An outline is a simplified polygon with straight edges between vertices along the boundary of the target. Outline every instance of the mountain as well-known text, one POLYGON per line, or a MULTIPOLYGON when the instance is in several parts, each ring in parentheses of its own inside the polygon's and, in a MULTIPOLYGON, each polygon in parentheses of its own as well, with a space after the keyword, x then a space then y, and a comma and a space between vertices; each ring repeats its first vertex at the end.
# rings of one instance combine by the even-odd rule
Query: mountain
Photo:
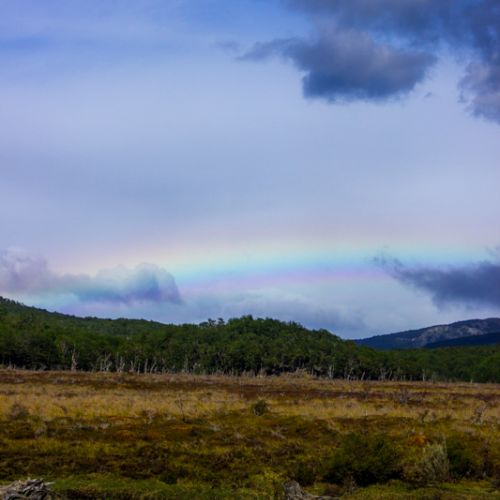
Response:
POLYGON ((462 345, 458 339, 464 339, 464 345, 471 345, 471 341, 465 339, 500 332, 500 318, 490 318, 486 319, 476 319, 461 321, 446 325, 438 325, 420 329, 401 332, 384 335, 379 335, 368 338, 354 341, 359 345, 370 347, 377 349, 404 349, 425 347, 431 344, 457 339, 455 346, 462 345))
POLYGON ((480 335, 471 336, 452 339, 439 341, 426 344, 424 348, 433 348, 452 347, 473 346, 496 345, 500 344, 500 331, 495 333, 487 333, 480 335))

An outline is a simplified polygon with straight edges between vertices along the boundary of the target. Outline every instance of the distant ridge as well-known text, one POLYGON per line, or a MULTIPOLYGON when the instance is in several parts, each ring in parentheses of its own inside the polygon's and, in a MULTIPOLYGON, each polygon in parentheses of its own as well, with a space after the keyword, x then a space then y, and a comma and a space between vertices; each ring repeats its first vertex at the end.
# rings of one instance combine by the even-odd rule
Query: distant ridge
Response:
MULTIPOLYGON (((354 341, 359 345, 380 349, 405 349, 426 347, 432 344, 441 343, 453 340, 453 346, 457 347, 463 345, 487 345, 480 342, 474 343, 470 338, 480 337, 490 334, 498 334, 500 331, 500 318, 488 318, 486 319, 474 319, 456 322, 451 324, 437 325, 415 330, 400 332, 384 335, 379 335, 354 341)), ((445 347, 445 345, 440 345, 440 347, 445 347)))
POLYGON ((487 333, 482 335, 478 335, 466 337, 452 339, 430 343, 425 345, 425 348, 432 348, 455 347, 477 346, 494 345, 500 344, 500 331, 495 333, 487 333))

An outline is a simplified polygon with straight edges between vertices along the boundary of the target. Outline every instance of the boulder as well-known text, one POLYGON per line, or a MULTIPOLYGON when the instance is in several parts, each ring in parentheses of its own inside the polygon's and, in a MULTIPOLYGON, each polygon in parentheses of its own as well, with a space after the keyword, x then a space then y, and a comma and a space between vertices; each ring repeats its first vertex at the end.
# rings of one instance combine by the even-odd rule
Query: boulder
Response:
POLYGON ((336 497, 326 496, 318 496, 310 494, 304 491, 298 482, 290 480, 283 484, 285 495, 285 500, 337 500, 336 497))
POLYGON ((46 483, 40 479, 29 479, 25 481, 18 481, 6 486, 0 487, 0 500, 19 500, 23 499, 40 500, 52 500, 56 498, 55 494, 51 491, 51 483, 46 483))

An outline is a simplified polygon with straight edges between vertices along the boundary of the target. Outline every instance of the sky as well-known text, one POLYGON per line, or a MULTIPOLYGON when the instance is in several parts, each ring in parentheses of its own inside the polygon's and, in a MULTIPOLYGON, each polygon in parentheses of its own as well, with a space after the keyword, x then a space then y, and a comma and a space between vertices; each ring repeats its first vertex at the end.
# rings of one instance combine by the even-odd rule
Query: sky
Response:
POLYGON ((143 318, 176 323, 250 315, 296 321, 313 328, 325 328, 345 338, 356 338, 472 318, 500 316, 500 4, 494 0, 201 0, 0 0, 0 295, 51 310, 86 316, 143 318))

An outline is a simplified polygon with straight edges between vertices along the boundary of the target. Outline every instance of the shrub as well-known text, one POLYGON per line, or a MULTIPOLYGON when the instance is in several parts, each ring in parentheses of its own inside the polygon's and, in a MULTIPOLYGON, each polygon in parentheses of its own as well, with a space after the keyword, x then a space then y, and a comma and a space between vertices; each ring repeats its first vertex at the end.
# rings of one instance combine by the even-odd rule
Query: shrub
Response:
POLYGON ((29 412, 28 408, 21 404, 16 402, 11 407, 8 413, 8 417, 13 420, 24 419, 30 416, 30 412, 29 412))
POLYGON ((258 400, 255 404, 253 404, 251 408, 253 413, 258 416, 262 416, 263 415, 269 411, 269 407, 268 403, 264 400, 260 399, 262 400, 258 400))
POLYGON ((305 486, 309 486, 313 484, 316 480, 317 471, 316 470, 316 463, 312 461, 301 460, 293 464, 291 468, 290 475, 291 479, 297 481, 300 485, 305 486))
POLYGON ((177 481, 178 475, 175 471, 171 469, 167 469, 159 476, 159 480, 165 483, 166 484, 175 484, 177 481))
POLYGON ((400 471, 399 460, 401 455, 387 435, 383 434, 372 435, 355 433, 347 435, 336 452, 328 468, 325 478, 328 482, 340 484, 353 479, 358 485, 364 486, 376 483, 382 483, 398 476, 400 471))
POLYGON ((464 440, 454 436, 447 439, 447 455, 449 463, 449 467, 450 475, 455 478, 470 477, 476 477, 480 475, 481 463, 481 458, 472 448, 472 443, 464 443, 464 440))
POLYGON ((408 482, 419 486, 423 486, 445 481, 449 475, 449 466, 446 445, 437 443, 430 443, 423 448, 420 453, 407 462, 403 469, 403 479, 408 482))

